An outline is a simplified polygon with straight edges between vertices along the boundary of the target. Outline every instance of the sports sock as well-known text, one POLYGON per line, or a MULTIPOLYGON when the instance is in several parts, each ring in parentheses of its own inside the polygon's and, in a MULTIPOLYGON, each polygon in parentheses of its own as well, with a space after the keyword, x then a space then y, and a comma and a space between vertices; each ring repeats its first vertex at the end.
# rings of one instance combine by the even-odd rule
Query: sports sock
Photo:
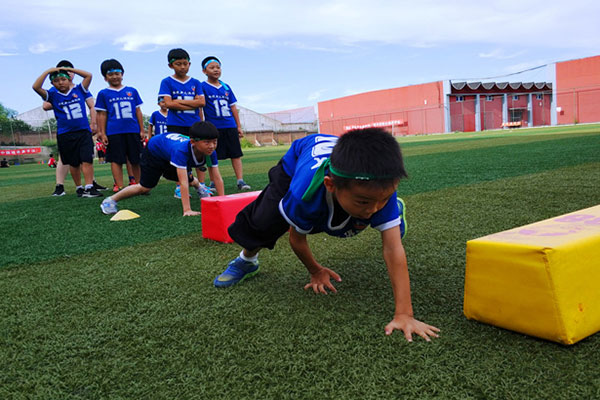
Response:
POLYGON ((246 257, 244 254, 243 249, 240 253, 239 257, 245 261, 246 261, 254 263, 256 262, 258 258, 258 254, 257 254, 253 257, 246 257))

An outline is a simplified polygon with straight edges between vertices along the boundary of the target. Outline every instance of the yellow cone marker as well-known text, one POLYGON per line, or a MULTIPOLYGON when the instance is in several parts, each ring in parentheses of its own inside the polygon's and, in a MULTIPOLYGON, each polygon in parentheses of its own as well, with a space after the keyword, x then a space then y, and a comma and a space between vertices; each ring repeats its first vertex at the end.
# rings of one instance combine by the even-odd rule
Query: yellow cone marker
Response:
POLYGON ((140 215, 136 214, 136 213, 129 210, 121 210, 116 213, 110 220, 113 221, 121 221, 134 219, 140 217, 140 215))

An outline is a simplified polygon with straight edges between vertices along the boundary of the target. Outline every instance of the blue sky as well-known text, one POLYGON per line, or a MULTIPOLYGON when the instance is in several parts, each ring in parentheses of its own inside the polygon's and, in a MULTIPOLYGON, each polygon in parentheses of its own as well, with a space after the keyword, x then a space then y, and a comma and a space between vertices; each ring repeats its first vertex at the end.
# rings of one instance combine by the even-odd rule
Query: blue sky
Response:
POLYGON ((240 105, 264 113, 314 105, 321 101, 363 92, 447 79, 468 80, 497 76, 497 81, 528 80, 547 80, 543 69, 517 77, 501 76, 543 64, 600 54, 600 1, 512 0, 405 1, 353 0, 336 1, 320 0, 288 1, 266 0, 213 2, 181 0, 174 2, 149 0, 141 1, 52 1, 3 1, 0 19, 0 103, 21 113, 39 106, 41 101, 31 88, 33 81, 45 70, 65 58, 95 75, 90 89, 94 95, 106 85, 99 72, 99 64, 108 57, 120 60, 125 69, 124 83, 138 89, 145 103, 141 109, 148 115, 156 109, 156 96, 161 79, 170 74, 166 59, 167 50, 177 47, 188 49, 192 59, 190 75, 205 80, 199 63, 207 54, 219 57, 223 64, 223 80, 232 87, 240 105))

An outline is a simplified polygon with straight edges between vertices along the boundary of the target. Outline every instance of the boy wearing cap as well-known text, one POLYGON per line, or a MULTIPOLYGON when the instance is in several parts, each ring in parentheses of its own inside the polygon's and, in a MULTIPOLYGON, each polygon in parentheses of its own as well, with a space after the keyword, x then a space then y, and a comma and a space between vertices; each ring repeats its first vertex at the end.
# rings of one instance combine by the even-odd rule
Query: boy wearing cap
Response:
POLYGON ((92 79, 92 73, 83 70, 67 67, 51 68, 45 71, 37 78, 32 87, 35 92, 45 101, 51 104, 57 121, 57 139, 59 154, 64 163, 70 165, 72 178, 77 188, 78 197, 102 197, 102 194, 93 186, 93 159, 94 147, 92 139, 90 126, 87 117, 85 100, 89 93, 88 89, 92 79), (84 79, 81 83, 73 87, 71 86, 72 79, 69 72, 79 75, 84 79), (49 91, 42 88, 43 83, 48 75, 53 86, 49 91), (85 187, 81 186, 80 164, 84 177, 85 187))
POLYGON ((140 178, 140 153, 142 148, 141 141, 145 136, 142 113, 140 108, 142 101, 136 89, 122 84, 124 69, 120 62, 114 59, 102 61, 101 72, 109 86, 98 93, 95 107, 97 114, 99 137, 107 145, 106 160, 111 163, 111 170, 115 184, 119 189, 123 187, 123 165, 130 161, 132 175, 137 183, 140 178))
POLYGON ((217 150, 217 156, 219 160, 231 159, 232 166, 237 179, 237 186, 239 190, 249 190, 252 188, 243 180, 243 170, 241 158, 243 154, 241 149, 240 140, 243 136, 243 131, 240 123, 238 111, 236 105, 237 100, 233 92, 229 86, 220 80, 221 74, 221 64, 219 58, 212 56, 208 56, 202 62, 203 73, 207 76, 207 81, 201 83, 206 103, 203 109, 206 120, 213 123, 219 130, 220 138, 217 150))
POLYGON ((142 154, 141 169, 141 179, 139 183, 128 187, 103 201, 100 208, 104 214, 114 214, 118 211, 117 202, 130 197, 150 192, 158 183, 162 176, 169 180, 180 182, 181 190, 181 199, 183 210, 183 216, 195 216, 201 213, 191 209, 189 194, 189 185, 193 186, 201 197, 209 196, 209 189, 198 181, 191 173, 192 168, 208 167, 216 177, 221 178, 215 151, 219 134, 218 130, 210 122, 196 122, 191 127, 187 136, 177 133, 169 133, 153 136, 149 141, 142 154))
POLYGON ((158 96, 158 105, 160 108, 152 113, 149 120, 148 133, 148 140, 154 135, 159 135, 167 132, 167 124, 168 110, 164 101, 164 97, 158 96))

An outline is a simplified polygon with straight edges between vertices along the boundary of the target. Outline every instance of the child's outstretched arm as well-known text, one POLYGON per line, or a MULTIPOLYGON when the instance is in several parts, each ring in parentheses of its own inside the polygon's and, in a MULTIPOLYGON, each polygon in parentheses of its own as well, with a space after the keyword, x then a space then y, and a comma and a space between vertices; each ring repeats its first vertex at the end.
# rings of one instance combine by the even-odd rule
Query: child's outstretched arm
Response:
POLYGON ((47 91, 44 89, 42 87, 44 81, 49 74, 58 70, 58 68, 50 68, 42 73, 34 82, 32 86, 33 90, 41 96, 44 101, 47 100, 47 91))
POLYGON ((406 255, 401 240, 401 236, 399 226, 397 226, 382 232, 383 251, 383 257, 387 267, 393 291, 395 303, 395 311, 393 320, 385 326, 385 335, 389 335, 396 329, 402 330, 407 340, 412 343, 412 333, 416 334, 424 338, 425 340, 430 341, 430 337, 438 337, 439 329, 435 327, 414 319, 410 291, 410 281, 407 266, 406 255))
POLYGON ((194 211, 191 208, 189 193, 189 186, 188 173, 187 169, 183 168, 177 168, 177 173, 178 179, 180 186, 181 199, 183 211, 183 216, 195 216, 200 215, 200 212, 194 211))
POLYGON ((336 281, 341 282, 341 278, 337 273, 330 269, 322 266, 318 263, 314 257, 306 239, 306 235, 299 233, 292 227, 289 232, 289 239, 291 247, 296 255, 306 267, 311 277, 311 281, 303 287, 305 290, 312 288, 315 293, 320 293, 327 294, 327 289, 335 293, 337 292, 334 286, 331 282, 331 278, 335 279, 336 281))

